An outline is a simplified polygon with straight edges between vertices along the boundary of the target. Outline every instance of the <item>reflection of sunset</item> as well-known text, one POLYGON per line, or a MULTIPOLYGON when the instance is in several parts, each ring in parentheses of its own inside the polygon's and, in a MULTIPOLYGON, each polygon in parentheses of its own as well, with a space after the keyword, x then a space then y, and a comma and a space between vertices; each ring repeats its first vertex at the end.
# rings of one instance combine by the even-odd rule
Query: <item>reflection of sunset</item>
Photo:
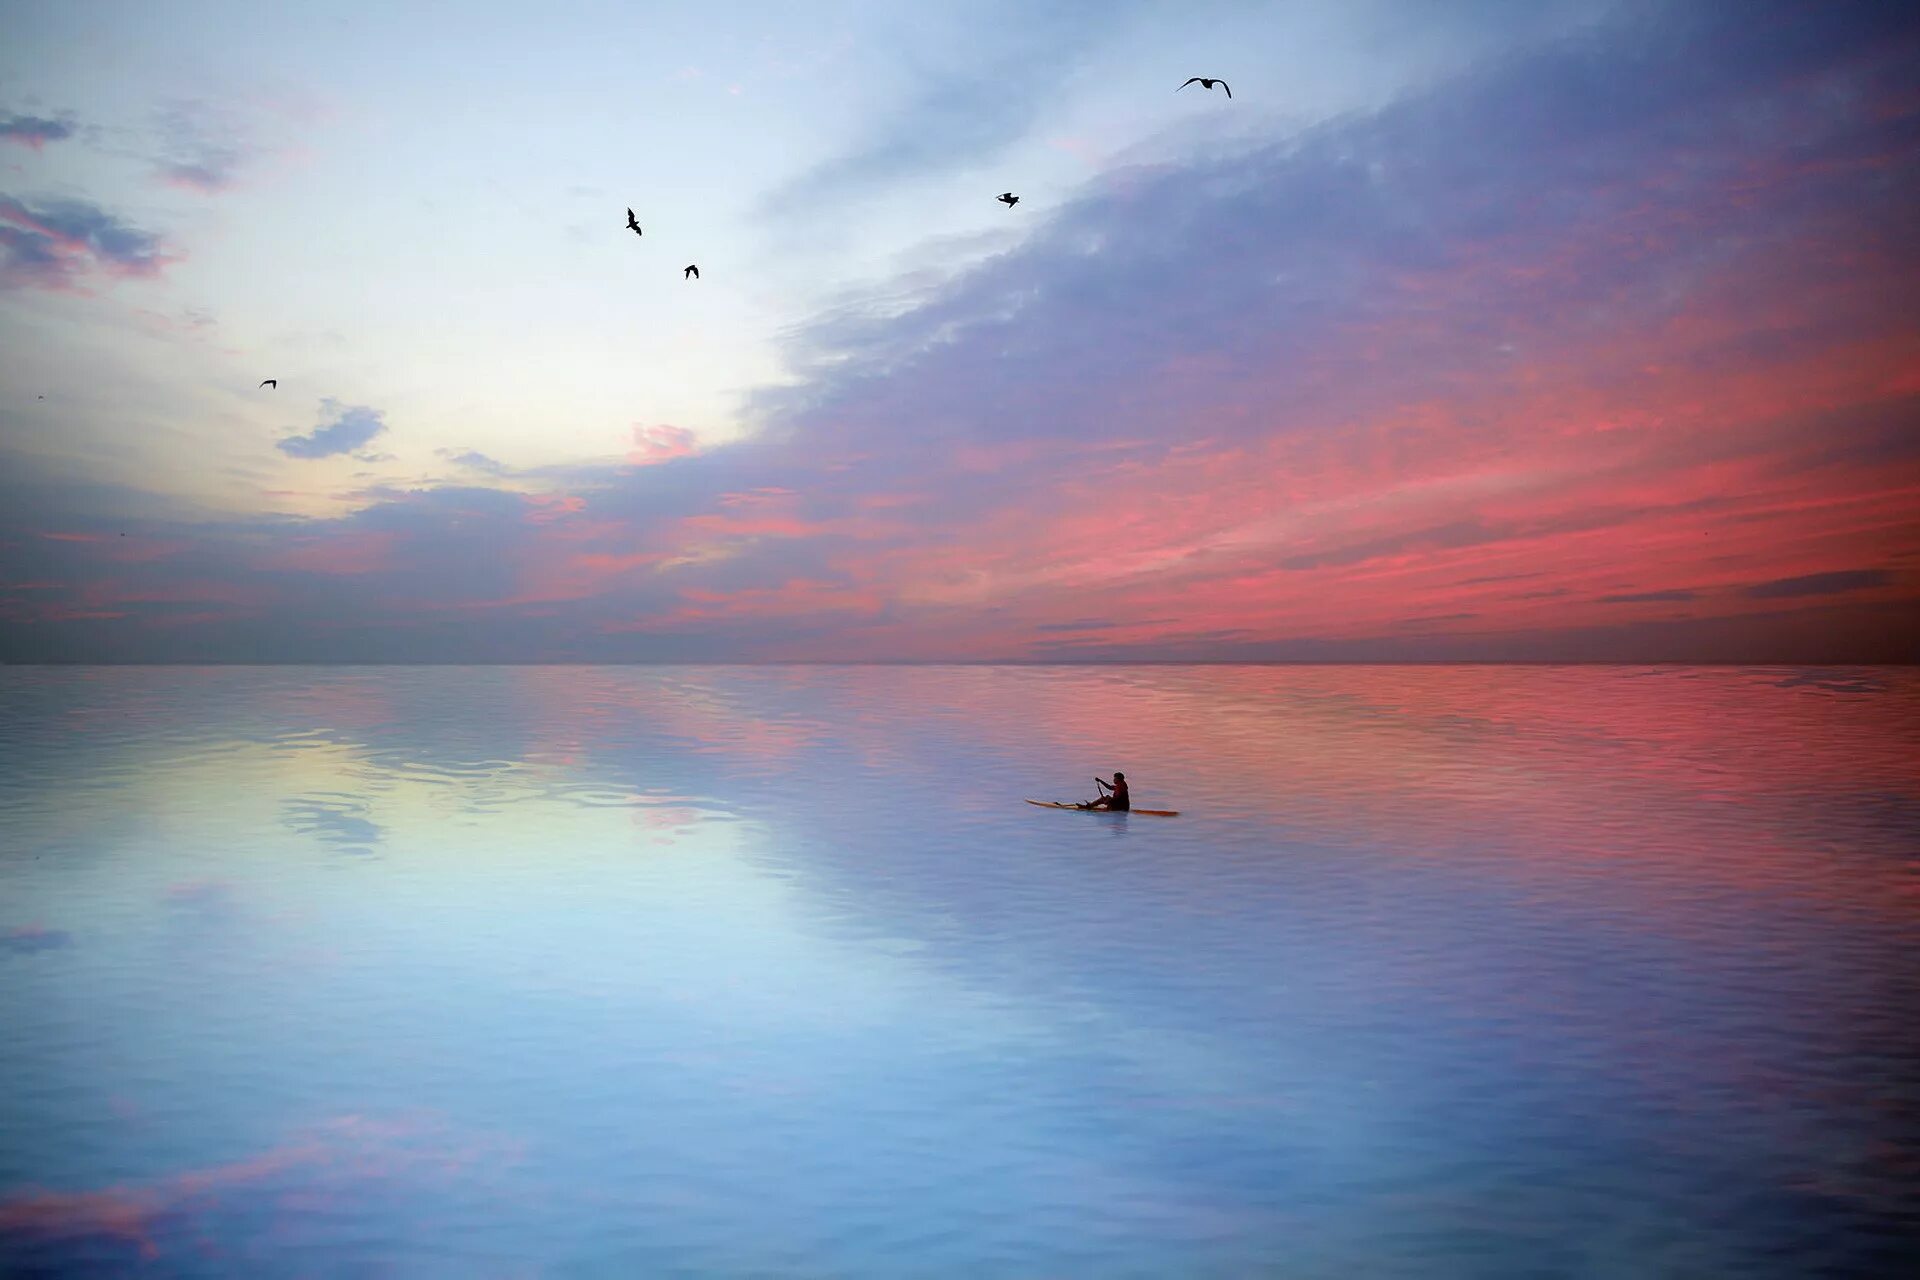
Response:
POLYGON ((495 1138, 451 1132, 443 1121, 416 1117, 395 1119, 348 1115, 331 1119, 261 1154, 148 1182, 77 1192, 26 1190, 0 1194, 0 1249, 32 1243, 112 1241, 149 1263, 162 1257, 161 1238, 169 1239, 172 1263, 184 1263, 182 1244, 206 1259, 222 1256, 223 1215, 262 1212, 295 1220, 318 1207, 338 1212, 390 1180, 470 1180, 485 1188, 491 1170, 514 1162, 516 1148, 495 1138))
MULTIPOLYGON (((1649 669, 1629 675, 1600 676, 1593 668, 1142 667, 1101 669, 951 668, 941 671, 793 669, 791 686, 775 674, 750 677, 777 690, 813 689, 818 727, 895 775, 944 776, 952 755, 1012 750, 1129 769, 1142 791, 1205 820, 1210 801, 1228 815, 1267 824, 1278 839, 1353 841, 1409 850, 1487 840, 1519 875, 1574 874, 1603 830, 1609 859, 1679 861, 1672 872, 1711 880, 1742 868, 1754 887, 1799 881, 1795 862, 1849 837, 1848 808, 1884 794, 1920 806, 1912 724, 1920 722, 1920 690, 1903 671, 1873 671, 1859 677, 1871 693, 1834 693, 1816 686, 1781 689, 1789 670, 1649 669), (1807 741, 1844 741, 1845 751, 1808 753, 1807 741), (1724 839, 1729 821, 1748 832, 1735 848, 1724 839)), ((1851 884, 1865 909, 1888 909, 1912 893, 1895 861, 1851 884)), ((760 758, 756 737, 729 731, 725 749, 760 758)), ((968 786, 968 806, 990 800, 968 786)))
POLYGON ((94 5, 39 5, 0 42, 0 1196, 0 1274, 330 1275, 1371 1276, 1887 1275, 1916 1201, 1913 1012, 1919 996, 1920 577, 1920 5, 1867 0, 1207 4, 887 5, 493 6, 481 19, 350 0, 102 23, 94 5))
POLYGON ((353 1257, 360 1224, 389 1224, 405 1257, 445 1249, 479 1212, 493 1245, 549 1260, 554 1231, 586 1243, 642 1225, 668 1258, 719 1259, 707 1270, 779 1270, 771 1254, 828 1260, 880 1189, 919 1179, 930 1202, 1004 1225, 1033 1257, 1027 1226, 1100 1223, 1170 1262, 1211 1246, 1179 1234, 1206 1220, 1250 1250, 1319 1231, 1324 1250, 1378 1249, 1380 1204, 1441 1230, 1528 1187, 1554 1188, 1515 1224, 1602 1216, 1629 1187, 1690 1221, 1693 1190, 1659 1152, 1759 1187, 1820 1184, 1878 1204, 1893 1167, 1879 1156, 1845 1165, 1781 1127, 1798 1113, 1849 1139, 1882 1122, 1885 1006, 1902 992, 1889 965, 1920 919, 1910 864, 1920 683, 1904 669, 1473 667, 593 667, 16 671, 6 679, 9 772, 0 776, 2 1093, 33 1100, 8 1130, 28 1151, 72 1153, 0 1188, 0 1242, 62 1266, 85 1254, 183 1265, 201 1247, 353 1257), (1023 798, 1078 798, 1121 767, 1140 806, 1179 808, 1175 819, 1034 810, 1023 798), (408 1116, 424 1107, 445 1123, 349 1121, 302 1130, 311 1115, 408 1116), (1330 1189, 1307 1217, 1285 1209, 1301 1176, 1330 1189), (1564 1189, 1575 1178, 1610 1180, 1595 1200, 1564 1189), (1061 1168, 1108 1171, 1063 1187, 1061 1168))

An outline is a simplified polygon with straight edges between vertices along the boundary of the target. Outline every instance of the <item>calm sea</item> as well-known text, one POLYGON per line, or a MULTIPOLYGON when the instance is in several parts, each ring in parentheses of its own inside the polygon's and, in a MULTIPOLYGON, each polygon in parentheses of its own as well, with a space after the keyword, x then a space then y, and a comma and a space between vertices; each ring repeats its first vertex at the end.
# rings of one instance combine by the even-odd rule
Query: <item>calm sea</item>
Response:
POLYGON ((1859 1275, 1893 1267, 1920 1216, 1920 670, 1583 667, 531 667, 523 668, 0 668, 0 1274, 27 1276, 1011 1276, 1586 1277, 1859 1275), (1041 810, 1022 799, 1082 799, 1117 768, 1161 818, 1041 810))

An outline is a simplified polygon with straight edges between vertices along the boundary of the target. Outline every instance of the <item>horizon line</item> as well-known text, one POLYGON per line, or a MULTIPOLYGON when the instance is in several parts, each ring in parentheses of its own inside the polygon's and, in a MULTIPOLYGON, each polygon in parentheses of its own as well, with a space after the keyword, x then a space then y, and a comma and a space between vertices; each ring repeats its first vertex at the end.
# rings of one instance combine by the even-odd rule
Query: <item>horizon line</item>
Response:
POLYGON ((1899 662, 1877 661, 1761 659, 1580 659, 1566 660, 1544 659, 1165 659, 1085 659, 1058 661, 1039 659, 964 659, 942 660, 900 659, 842 660, 779 659, 757 660, 615 660, 374 661, 370 660, 307 661, 195 661, 173 660, 135 661, 61 660, 26 662, 0 661, 0 668, 62 667, 244 668, 291 667, 802 667, 1135 667, 1139 666, 1226 667, 1494 667, 1832 667, 1898 669, 1920 667, 1920 659, 1899 662))

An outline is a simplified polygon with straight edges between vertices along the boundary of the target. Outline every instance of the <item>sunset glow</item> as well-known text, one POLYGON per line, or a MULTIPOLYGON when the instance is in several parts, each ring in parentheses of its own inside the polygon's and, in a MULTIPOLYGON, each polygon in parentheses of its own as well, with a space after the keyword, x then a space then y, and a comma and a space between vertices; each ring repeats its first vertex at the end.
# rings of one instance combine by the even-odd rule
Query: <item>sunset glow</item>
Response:
MULTIPOLYGON (((814 27, 780 17, 501 11, 396 84, 381 59, 328 70, 347 29, 290 17, 248 25, 177 64, 165 34, 119 48, 111 92, 80 55, 98 13, 31 12, 0 67, 0 659, 13 661, 1232 660, 1913 660, 1920 655, 1920 227, 1920 21, 1894 5, 1549 5, 1519 28, 1497 7, 1443 20, 1388 3, 1207 19, 1125 6, 1069 5, 1072 21, 945 14, 901 27, 859 4, 814 27), (433 101, 510 50, 492 94, 458 139, 429 123, 433 101), (862 78, 904 41, 938 85, 862 78), (1190 63, 1228 70, 1236 97, 1172 95, 1190 63), (642 119, 626 137, 587 100, 604 91, 642 119), (651 51, 663 20, 699 50, 691 62, 651 51), (627 55, 597 23, 648 30, 627 55), (1007 82, 1055 60, 1082 72, 1007 82), (959 27, 981 43, 942 53, 959 27)), ((369 9, 349 22, 354 49, 410 45, 429 19, 369 9)))

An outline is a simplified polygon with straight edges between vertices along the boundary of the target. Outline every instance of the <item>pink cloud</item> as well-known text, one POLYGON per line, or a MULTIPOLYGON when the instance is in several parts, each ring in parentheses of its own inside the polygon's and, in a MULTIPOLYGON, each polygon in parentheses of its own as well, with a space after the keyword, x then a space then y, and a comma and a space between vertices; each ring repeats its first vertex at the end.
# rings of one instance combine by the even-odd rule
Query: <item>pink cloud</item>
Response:
POLYGON ((129 616, 125 611, 86 608, 59 604, 24 605, 11 611, 9 615, 21 621, 36 623, 77 621, 95 621, 123 619, 129 616))
POLYGON ((761 507, 798 497, 794 489, 778 486, 764 486, 752 490, 721 493, 716 500, 719 505, 734 507, 761 507))
POLYGON ((76 133, 76 121, 69 115, 53 118, 16 114, 12 114, 0 119, 0 141, 16 143, 39 154, 47 142, 67 139, 76 133))
MULTIPOLYGON (((1557 54, 1433 90, 1464 105, 1411 153, 1409 137, 1432 122, 1414 103, 1223 161, 1135 168, 1123 176, 1144 200, 1179 212, 1180 245, 1129 246, 1139 210, 1098 182, 1031 247, 1013 247, 935 287, 918 311, 823 324, 805 337, 824 353, 803 395, 768 397, 771 431, 689 467, 645 469, 700 452, 691 431, 635 425, 627 462, 532 498, 496 527, 482 506, 446 522, 482 531, 488 556, 443 576, 470 600, 382 598, 376 626, 403 627, 496 608, 560 620, 531 643, 587 649, 598 632, 695 631, 731 657, 1034 657, 1163 645, 1244 657, 1250 647, 1492 637, 1513 654, 1542 637, 1613 628, 1651 637, 1670 624, 1796 638, 1822 617, 1835 645, 1896 631, 1920 573, 1920 457, 1910 442, 1920 351, 1910 298, 1914 247, 1883 216, 1914 184, 1897 130, 1865 128, 1873 111, 1896 123, 1912 103, 1765 72, 1736 98, 1706 94, 1683 140, 1628 111, 1621 125, 1560 94, 1557 54), (1491 164, 1482 139, 1509 118, 1514 85, 1594 130, 1575 146, 1509 130, 1516 153, 1491 164), (1805 579, 1834 589, 1802 598, 1751 589, 1805 579), (1164 269, 1177 248, 1188 288, 1166 291, 1164 269), (1353 180, 1377 156, 1379 182, 1353 180)), ((401 511, 403 547, 451 559, 432 499, 401 511)), ((345 572, 373 561, 312 543, 283 554, 345 572)))
POLYGON ((31 287, 85 296, 83 277, 96 272, 111 278, 152 278, 184 256, 163 244, 159 237, 125 223, 102 208, 84 200, 41 201, 36 207, 0 194, 0 288, 31 287))
POLYGON ((884 510, 910 507, 927 501, 925 494, 907 493, 871 493, 861 495, 855 499, 855 505, 864 510, 884 510))
POLYGON ((534 509, 526 515, 527 522, 534 524, 545 524, 561 521, 585 509, 587 505, 585 498, 556 492, 550 493, 522 495, 525 502, 534 509))
POLYGON ((670 557, 671 553, 662 551, 652 551, 621 554, 600 554, 590 553, 573 556, 568 560, 569 565, 589 572, 616 575, 624 574, 632 569, 657 565, 670 557))
POLYGON ((801 538, 830 532, 833 523, 809 521, 795 517, 773 514, 750 516, 731 516, 720 513, 687 517, 681 523, 686 530, 705 535, 740 537, 768 537, 801 538))
POLYGON ((814 520, 797 514, 801 496, 790 488, 771 486, 749 490, 723 492, 713 500, 724 510, 681 517, 665 534, 682 542, 718 539, 803 539, 832 535, 866 539, 890 537, 898 531, 895 525, 865 516, 845 516, 814 520))
POLYGON ((877 589, 856 587, 810 578, 794 578, 777 586, 724 591, 688 587, 677 593, 690 604, 643 621, 610 624, 603 629, 610 632, 652 629, 666 629, 727 619, 874 614, 884 607, 887 594, 877 589))
POLYGON ((183 603, 205 603, 256 606, 262 603, 267 594, 262 588, 219 579, 189 579, 130 584, 115 580, 105 580, 87 584, 80 588, 80 598, 88 604, 117 606, 146 603, 178 604, 183 603))
POLYGON ((628 464, 635 466, 655 465, 697 453, 697 438, 693 432, 684 428, 665 424, 648 427, 636 424, 632 428, 633 448, 627 454, 628 464))

